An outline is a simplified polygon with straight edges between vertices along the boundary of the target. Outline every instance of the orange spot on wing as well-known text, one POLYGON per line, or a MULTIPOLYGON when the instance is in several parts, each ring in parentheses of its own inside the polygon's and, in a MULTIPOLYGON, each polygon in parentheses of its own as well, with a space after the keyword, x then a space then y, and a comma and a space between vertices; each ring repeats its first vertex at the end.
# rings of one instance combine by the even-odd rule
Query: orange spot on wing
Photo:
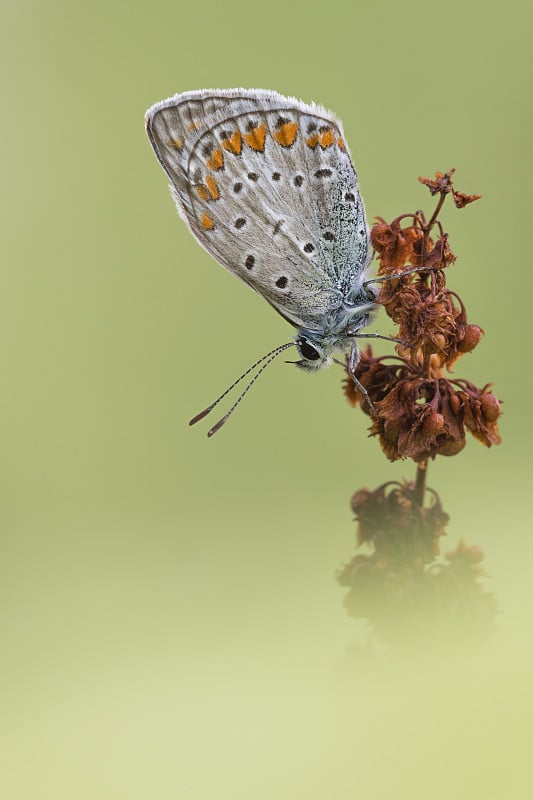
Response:
MULTIPOLYGON (((335 136, 332 128, 329 128, 324 131, 318 133, 314 133, 311 137, 307 138, 306 142, 308 146, 314 149, 319 145, 323 150, 335 143, 335 136)), ((344 148, 344 144, 340 138, 338 141, 340 147, 344 148)))
POLYGON ((213 219, 206 214, 204 213, 201 217, 201 223, 202 227, 206 230, 210 230, 214 229, 215 225, 213 219))
POLYGON ((235 154, 240 155, 242 147, 241 136, 240 131, 236 130, 232 136, 223 140, 221 143, 222 147, 227 151, 235 154))
POLYGON ((209 192, 211 199, 215 200, 219 199, 220 195, 216 181, 209 175, 205 178, 205 182, 209 192))
POLYGON ((266 126, 262 124, 252 129, 249 133, 243 135, 244 140, 251 149, 261 152, 264 150, 264 146, 266 133, 266 126))
POLYGON ((178 137, 174 139, 171 139, 169 143, 171 147, 175 149, 179 152, 181 152, 184 146, 184 140, 182 137, 178 137))
POLYGON ((284 147, 290 147, 293 143, 296 137, 298 129, 297 123, 292 122, 288 122, 283 124, 273 133, 273 137, 278 143, 284 147))
POLYGON ((203 200, 207 200, 207 201, 211 199, 210 193, 208 189, 204 184, 199 184, 196 188, 198 196, 203 200))
POLYGON ((333 130, 330 127, 329 129, 321 133, 320 132, 319 143, 322 148, 326 148, 334 144, 335 138, 333 130))
POLYGON ((190 121, 192 122, 185 127, 188 132, 192 132, 198 130, 201 126, 201 121, 197 119, 192 121, 190 121))
POLYGON ((218 170, 224 168, 224 159, 222 151, 223 150, 217 149, 213 151, 213 152, 210 158, 207 162, 208 167, 213 170, 218 170))
POLYGON ((340 137, 337 138, 337 143, 339 147, 341 150, 345 150, 346 149, 345 146, 343 139, 340 137))

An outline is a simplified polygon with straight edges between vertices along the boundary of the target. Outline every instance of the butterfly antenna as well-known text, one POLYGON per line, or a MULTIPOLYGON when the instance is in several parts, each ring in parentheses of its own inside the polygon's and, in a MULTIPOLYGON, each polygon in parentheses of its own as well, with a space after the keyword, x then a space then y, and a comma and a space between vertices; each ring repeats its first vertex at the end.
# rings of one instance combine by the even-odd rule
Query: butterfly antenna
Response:
POLYGON ((209 438, 224 424, 256 380, 268 365, 282 352, 290 347, 295 346, 295 342, 289 342, 275 348, 271 351, 260 358, 235 380, 213 403, 190 420, 189 425, 194 425, 210 413, 237 385, 261 364, 263 364, 258 371, 253 377, 226 415, 208 432, 209 438))

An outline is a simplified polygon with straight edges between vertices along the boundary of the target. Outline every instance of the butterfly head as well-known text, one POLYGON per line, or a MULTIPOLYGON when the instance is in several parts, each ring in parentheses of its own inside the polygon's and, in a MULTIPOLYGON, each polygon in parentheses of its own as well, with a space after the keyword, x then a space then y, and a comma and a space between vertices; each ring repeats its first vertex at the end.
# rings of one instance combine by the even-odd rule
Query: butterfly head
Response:
POLYGON ((295 345, 301 360, 293 362, 299 367, 310 372, 315 372, 329 366, 336 361, 334 355, 340 353, 357 352, 355 338, 360 330, 368 325, 372 317, 376 307, 374 303, 365 302, 353 304, 339 308, 337 313, 328 315, 327 324, 320 328, 313 329, 307 328, 300 328, 295 339, 295 345))
POLYGON ((308 335, 301 334, 296 337, 296 347, 301 360, 292 362, 302 369, 312 372, 317 371, 325 367, 329 367, 333 362, 332 356, 325 352, 324 348, 308 335))

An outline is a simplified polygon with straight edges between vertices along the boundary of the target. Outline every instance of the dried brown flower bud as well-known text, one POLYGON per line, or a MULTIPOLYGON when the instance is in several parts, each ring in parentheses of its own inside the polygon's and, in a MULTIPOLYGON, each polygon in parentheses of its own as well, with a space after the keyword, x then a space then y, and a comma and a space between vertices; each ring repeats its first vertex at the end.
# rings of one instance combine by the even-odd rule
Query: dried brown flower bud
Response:
POLYGON ((447 381, 429 381, 418 377, 399 381, 377 405, 377 411, 371 429, 371 433, 379 436, 382 448, 391 461, 410 457, 418 463, 434 457, 439 453, 457 452, 464 446, 465 434, 459 419, 451 412, 451 408, 447 395, 449 385, 447 381))
POLYGON ((444 528, 450 518, 442 509, 437 495, 433 492, 433 500, 430 506, 421 508, 415 500, 413 483, 408 482, 400 483, 393 481, 383 484, 373 491, 366 488, 359 490, 352 498, 351 505, 358 521, 357 536, 358 545, 364 542, 372 542, 378 554, 391 556, 395 554, 402 559, 401 549, 406 536, 411 542, 411 555, 413 543, 418 549, 423 561, 430 561, 439 552, 438 539, 445 534, 444 528))
POLYGON ((484 390, 484 392, 481 396, 480 400, 481 406, 486 422, 490 424, 495 423, 498 419, 501 413, 500 402, 493 394, 484 390))
POLYGON ((468 195, 458 191, 454 190, 453 193, 454 201, 457 208, 462 208, 471 203, 481 198, 483 195, 468 195))
POLYGON ((378 218, 379 222, 373 226, 370 236, 372 245, 380 257, 381 263, 380 269, 385 266, 391 272, 395 271, 416 258, 414 247, 417 242, 422 238, 423 234, 421 230, 413 226, 401 228, 399 220, 395 220, 389 225, 382 218, 378 218))
POLYGON ((419 177, 419 182, 425 185, 429 188, 431 194, 434 195, 440 193, 446 194, 453 191, 452 175, 455 173, 455 168, 453 168, 446 173, 436 172, 435 179, 432 179, 423 177, 419 177))
POLYGON ((456 261, 456 257, 449 247, 448 234, 444 233, 440 237, 434 244, 429 240, 431 246, 428 248, 428 252, 425 260, 423 266, 433 269, 444 269, 448 266, 456 261))
POLYGON ((470 324, 466 327, 464 335, 457 344, 457 349, 459 353, 469 353, 478 345, 484 333, 483 329, 476 325, 470 324))
POLYGON ((419 181, 428 187, 432 195, 452 193, 457 208, 462 208, 482 197, 481 195, 468 195, 455 189, 453 185, 452 177, 455 172, 453 168, 446 173, 437 172, 434 179, 419 177, 419 181))
MULTIPOLYGON (((362 352, 357 370, 358 379, 365 389, 372 389, 372 399, 380 399, 387 394, 390 388, 398 378, 399 374, 403 374, 407 370, 400 364, 385 364, 381 358, 373 356, 372 347, 368 346, 366 350, 362 352)), ((361 405, 362 410, 370 414, 370 409, 367 403, 358 390, 349 374, 343 385, 345 395, 349 403, 353 406, 361 405)))
MULTIPOLYGON (((438 455, 456 455, 465 445, 465 429, 469 430, 475 438, 487 446, 500 443, 497 423, 500 413, 500 403, 487 387, 479 389, 467 381, 450 381, 443 377, 428 379, 421 376, 420 371, 404 360, 392 365, 384 364, 380 358, 375 358, 370 347, 363 354, 356 371, 357 377, 368 392, 376 410, 372 417, 371 434, 379 436, 381 447, 390 461, 411 458, 419 463, 438 455)), ((368 415, 372 412, 349 376, 345 382, 345 394, 352 405, 359 404, 368 415)))
POLYGON ((459 393, 462 400, 463 407, 464 423, 475 438, 487 447, 501 443, 497 422, 501 412, 500 402, 489 390, 490 384, 480 390, 468 381, 456 381, 464 391, 459 393))

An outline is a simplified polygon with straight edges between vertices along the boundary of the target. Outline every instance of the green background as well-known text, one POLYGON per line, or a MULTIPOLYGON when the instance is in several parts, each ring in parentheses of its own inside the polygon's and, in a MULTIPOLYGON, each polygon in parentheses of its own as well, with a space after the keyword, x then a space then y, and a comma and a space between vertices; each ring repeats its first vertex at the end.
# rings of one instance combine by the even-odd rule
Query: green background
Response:
POLYGON ((1 412, 2 712, 5 763, 0 772, 5 798, 128 798, 245 798, 526 797, 529 768, 531 637, 530 277, 529 238, 531 107, 530 12, 526 3, 452 2, 412 5, 393 2, 220 3, 134 2, 3 3, 0 23, 3 97, 2 164, 1 412), (450 203, 442 217, 459 260, 448 278, 486 334, 478 350, 458 363, 456 373, 481 385, 491 380, 504 403, 503 446, 487 450, 471 439, 461 456, 432 463, 429 478, 451 516, 445 551, 462 537, 486 551, 487 585, 499 602, 496 636, 484 649, 464 653, 444 644, 437 660, 427 648, 363 670, 365 629, 346 616, 334 571, 354 553, 354 527, 348 501, 355 489, 414 474, 410 462, 389 464, 366 430, 367 419, 344 403, 337 369, 310 377, 279 362, 269 370, 225 429, 208 441, 205 424, 189 430, 186 422, 255 359, 293 333, 265 302, 211 261, 178 218, 144 132, 143 113, 153 102, 189 88, 259 86, 323 103, 340 116, 356 163, 370 219, 433 206, 417 177, 456 166, 458 188, 485 197, 460 213, 450 203))

